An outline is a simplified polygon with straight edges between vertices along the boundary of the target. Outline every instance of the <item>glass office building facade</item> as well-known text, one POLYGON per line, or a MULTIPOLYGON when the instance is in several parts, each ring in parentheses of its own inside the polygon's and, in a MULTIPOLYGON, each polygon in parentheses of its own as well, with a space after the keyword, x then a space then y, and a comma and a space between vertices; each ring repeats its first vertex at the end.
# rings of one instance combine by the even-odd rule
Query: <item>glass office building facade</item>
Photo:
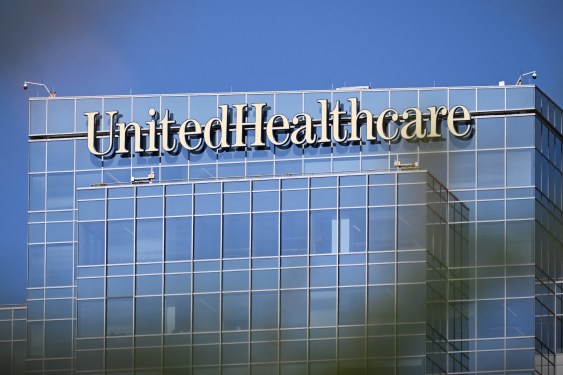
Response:
MULTIPOLYGON (((25 366, 27 373, 128 374, 413 374, 472 373, 555 374, 557 356, 562 350, 563 239, 562 154, 562 110, 535 86, 399 89, 351 89, 328 91, 204 94, 30 99, 28 276, 25 366), (248 128, 243 147, 192 152, 178 145, 174 151, 111 153, 98 157, 89 152, 85 112, 119 111, 118 121, 139 123, 148 135, 151 107, 163 118, 167 109, 179 123, 188 117, 202 123, 221 115, 221 105, 230 106, 229 124, 236 123, 235 105, 248 103, 247 123, 257 119, 253 103, 265 103, 263 123, 276 114, 308 113, 314 120, 322 117, 318 101, 326 100, 330 109, 340 102, 343 128, 351 133, 350 116, 354 110, 350 97, 375 116, 388 108, 405 109, 463 105, 471 114, 469 137, 457 138, 443 120, 440 139, 365 142, 366 126, 361 127, 363 142, 276 146, 269 138, 261 148, 251 144, 261 137, 248 128)), ((100 150, 111 144, 108 131, 114 124, 104 115, 100 121, 100 150)), ((322 127, 314 121, 320 138, 322 127)))

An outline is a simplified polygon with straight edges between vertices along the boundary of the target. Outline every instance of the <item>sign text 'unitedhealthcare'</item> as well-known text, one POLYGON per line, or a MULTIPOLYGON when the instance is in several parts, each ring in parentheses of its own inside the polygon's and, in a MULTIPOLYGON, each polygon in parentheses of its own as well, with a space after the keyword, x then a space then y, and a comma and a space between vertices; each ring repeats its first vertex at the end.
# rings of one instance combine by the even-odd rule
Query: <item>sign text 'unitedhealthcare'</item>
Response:
POLYGON ((148 127, 143 127, 137 122, 119 122, 120 116, 117 110, 105 112, 109 120, 109 131, 99 131, 102 118, 99 112, 86 112, 88 135, 88 149, 93 155, 102 156, 111 154, 146 153, 157 153, 161 150, 168 152, 176 152, 179 145, 191 152, 201 152, 204 147, 227 150, 249 147, 256 148, 264 148, 273 146, 286 147, 291 145, 308 146, 336 143, 385 142, 397 143, 402 139, 410 141, 442 139, 441 128, 442 119, 446 121, 448 131, 455 137, 466 138, 472 134, 471 116, 467 108, 459 105, 448 109, 444 106, 431 106, 426 108, 427 112, 423 113, 419 108, 411 107, 400 113, 390 107, 376 114, 364 109, 359 109, 358 98, 349 98, 350 106, 350 113, 341 109, 341 104, 338 100, 331 111, 327 99, 318 100, 320 107, 320 119, 313 119, 309 113, 297 113, 291 118, 282 114, 275 114, 267 118, 268 107, 266 103, 225 105, 218 106, 220 115, 209 119, 204 125, 193 118, 178 123, 167 109, 162 117, 153 107, 148 110, 150 120, 145 122, 148 127), (100 141, 103 136, 107 138, 102 150, 100 141), (253 113, 254 121, 248 121, 249 112, 253 113))

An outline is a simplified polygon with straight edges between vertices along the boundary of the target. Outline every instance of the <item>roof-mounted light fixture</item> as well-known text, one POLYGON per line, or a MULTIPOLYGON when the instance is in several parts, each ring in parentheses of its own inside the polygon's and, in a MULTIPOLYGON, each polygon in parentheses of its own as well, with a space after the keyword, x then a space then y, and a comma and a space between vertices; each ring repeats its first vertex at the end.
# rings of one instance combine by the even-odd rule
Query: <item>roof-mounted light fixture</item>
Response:
POLYGON ((33 85, 40 86, 44 87, 49 94, 49 97, 56 97, 56 92, 49 90, 47 86, 45 84, 41 83, 32 82, 28 81, 24 81, 23 88, 25 90, 27 90, 29 85, 33 85))
POLYGON ((516 84, 517 85, 522 85, 523 83, 523 77, 529 75, 531 75, 534 80, 537 78, 537 74, 536 71, 529 71, 531 72, 524 73, 520 75, 518 80, 516 84))

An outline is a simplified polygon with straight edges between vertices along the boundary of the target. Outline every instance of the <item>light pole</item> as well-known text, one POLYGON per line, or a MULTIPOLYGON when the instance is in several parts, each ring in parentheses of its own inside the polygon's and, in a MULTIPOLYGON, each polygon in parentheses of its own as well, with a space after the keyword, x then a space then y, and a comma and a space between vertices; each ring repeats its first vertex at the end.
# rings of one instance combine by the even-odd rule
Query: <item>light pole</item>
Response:
POLYGON ((32 85, 41 86, 45 88, 49 94, 49 97, 56 97, 56 92, 49 90, 47 86, 45 84, 41 83, 32 82, 28 81, 24 81, 23 88, 25 90, 27 90, 29 85, 32 85))

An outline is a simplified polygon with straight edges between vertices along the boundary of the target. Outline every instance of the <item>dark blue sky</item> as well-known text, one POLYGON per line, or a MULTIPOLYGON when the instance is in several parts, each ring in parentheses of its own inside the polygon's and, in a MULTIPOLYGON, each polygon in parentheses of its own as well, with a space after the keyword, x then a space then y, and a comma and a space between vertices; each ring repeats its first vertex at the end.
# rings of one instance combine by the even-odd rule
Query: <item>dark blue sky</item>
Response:
POLYGON ((149 1, 3 0, 0 4, 0 108, 2 112, 3 182, 0 199, 0 303, 23 302, 25 297, 28 97, 46 94, 39 89, 22 90, 23 80, 42 81, 54 88, 59 96, 193 92, 323 89, 346 85, 371 85, 375 88, 470 85, 496 85, 501 80, 514 84, 521 71, 538 70, 537 84, 559 104, 563 104, 563 4, 560 0, 463 1, 441 0, 354 1, 252 0, 231 1, 223 0, 149 1))

